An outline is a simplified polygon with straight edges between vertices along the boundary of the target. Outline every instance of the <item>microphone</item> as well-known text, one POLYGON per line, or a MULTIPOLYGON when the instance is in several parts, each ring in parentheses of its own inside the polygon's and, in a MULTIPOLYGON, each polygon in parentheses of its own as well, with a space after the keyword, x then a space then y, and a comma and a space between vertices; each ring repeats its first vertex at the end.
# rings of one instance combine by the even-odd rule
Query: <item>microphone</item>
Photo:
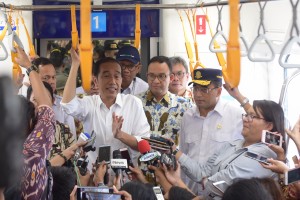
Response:
MULTIPOLYGON (((88 143, 83 146, 83 150, 86 152, 91 151, 95 151, 96 148, 94 147, 95 143, 96 135, 94 131, 93 130, 90 136, 88 133, 81 133, 78 139, 77 143, 83 142, 83 141, 88 143)), ((75 153, 74 158, 74 160, 78 160, 80 157, 80 148, 78 148, 75 153)))
POLYGON ((117 176, 121 175, 123 169, 124 169, 128 168, 127 161, 127 159, 123 159, 121 153, 121 151, 119 150, 114 150, 113 153, 113 159, 111 159, 111 167, 116 174, 117 176))
POLYGON ((145 154, 151 151, 151 147, 148 141, 144 140, 142 140, 138 142, 138 149, 141 154, 145 154))

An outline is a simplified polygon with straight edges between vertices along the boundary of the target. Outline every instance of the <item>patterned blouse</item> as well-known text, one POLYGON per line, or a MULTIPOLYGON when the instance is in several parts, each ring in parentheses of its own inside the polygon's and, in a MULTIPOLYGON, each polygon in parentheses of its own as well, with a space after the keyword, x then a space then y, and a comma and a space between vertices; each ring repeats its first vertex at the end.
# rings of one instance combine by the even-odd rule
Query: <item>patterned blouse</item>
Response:
POLYGON ((150 90, 145 92, 138 95, 137 96, 142 100, 143 106, 148 122, 150 126, 151 134, 153 136, 163 136, 167 138, 172 138, 177 145, 178 143, 178 132, 180 128, 181 120, 184 113, 186 111, 192 106, 192 102, 187 99, 173 94, 168 91, 163 98, 158 103, 150 90))
MULTIPOLYGON (((33 130, 30 134, 26 139, 23 146, 23 152, 24 160, 23 173, 21 187, 22 195, 22 199, 32 200, 36 200, 41 199, 47 186, 48 179, 48 175, 46 167, 46 159, 51 149, 54 140, 55 130, 55 125, 54 112, 50 107, 46 106, 39 106, 37 114, 37 123, 33 130)), ((52 184, 51 182, 50 188, 52 188, 52 184)))

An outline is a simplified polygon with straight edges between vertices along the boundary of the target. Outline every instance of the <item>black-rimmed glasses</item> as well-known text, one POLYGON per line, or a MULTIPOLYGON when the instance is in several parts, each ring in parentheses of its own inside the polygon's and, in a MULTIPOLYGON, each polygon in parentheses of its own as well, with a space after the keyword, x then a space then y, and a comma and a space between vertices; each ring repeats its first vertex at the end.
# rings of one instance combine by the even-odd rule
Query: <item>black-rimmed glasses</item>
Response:
POLYGON ((128 64, 120 63, 122 71, 123 70, 128 69, 130 71, 134 71, 139 64, 138 62, 135 66, 132 62, 132 64, 128 64))
POLYGON ((218 88, 219 87, 211 88, 198 87, 194 87, 192 88, 193 92, 200 92, 204 94, 207 94, 211 91, 218 88))
POLYGON ((159 74, 157 75, 152 73, 149 73, 148 72, 147 77, 149 81, 154 81, 157 77, 159 81, 165 81, 167 76, 169 75, 167 74, 159 74))
POLYGON ((181 71, 178 72, 174 73, 172 73, 172 74, 177 77, 177 78, 181 80, 184 76, 186 73, 181 71))
POLYGON ((248 114, 242 114, 242 118, 243 120, 247 120, 249 122, 253 122, 253 119, 259 119, 267 121, 265 119, 254 115, 248 114))

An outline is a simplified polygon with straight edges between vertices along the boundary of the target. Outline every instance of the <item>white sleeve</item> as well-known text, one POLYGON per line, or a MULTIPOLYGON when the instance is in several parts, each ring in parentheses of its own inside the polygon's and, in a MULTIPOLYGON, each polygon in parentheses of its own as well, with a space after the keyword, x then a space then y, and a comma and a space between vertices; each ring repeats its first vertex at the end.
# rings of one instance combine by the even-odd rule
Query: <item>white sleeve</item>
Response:
POLYGON ((69 115, 70 115, 75 118, 79 120, 80 121, 84 121, 86 117, 89 112, 89 108, 93 107, 92 106, 88 106, 88 100, 85 96, 83 99, 77 98, 79 97, 74 97, 70 102, 66 103, 61 102, 62 109, 69 115))

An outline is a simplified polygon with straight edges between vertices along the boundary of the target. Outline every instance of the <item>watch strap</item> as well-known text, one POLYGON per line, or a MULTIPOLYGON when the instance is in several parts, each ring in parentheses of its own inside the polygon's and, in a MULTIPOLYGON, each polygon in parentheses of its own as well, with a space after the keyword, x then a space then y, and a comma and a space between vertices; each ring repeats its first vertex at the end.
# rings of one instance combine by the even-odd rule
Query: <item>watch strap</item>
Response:
POLYGON ((30 66, 32 67, 27 68, 26 72, 28 76, 29 76, 29 75, 31 71, 35 71, 38 72, 38 67, 34 65, 30 66))

